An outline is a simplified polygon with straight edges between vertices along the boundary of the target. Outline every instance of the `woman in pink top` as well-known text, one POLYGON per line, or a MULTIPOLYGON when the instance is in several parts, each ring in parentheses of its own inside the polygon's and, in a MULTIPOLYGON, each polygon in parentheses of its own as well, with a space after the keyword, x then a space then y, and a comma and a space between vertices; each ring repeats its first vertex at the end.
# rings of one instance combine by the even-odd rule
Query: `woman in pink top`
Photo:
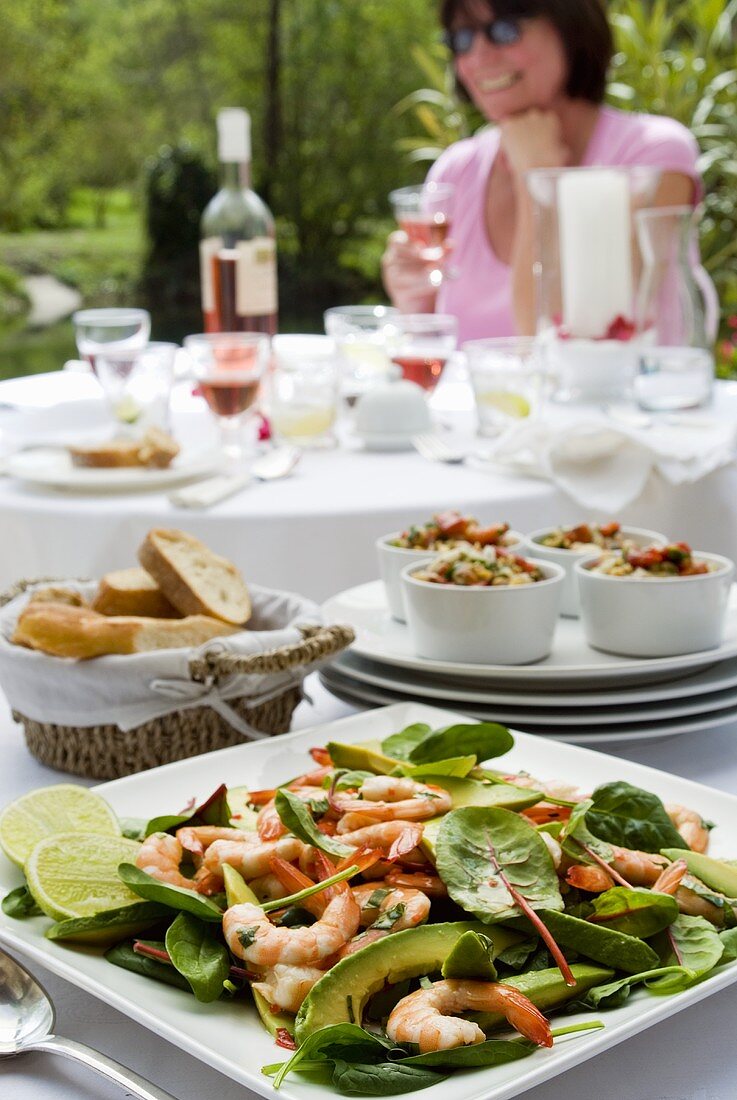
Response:
POLYGON ((458 316, 460 340, 535 332, 532 205, 523 178, 531 169, 589 165, 623 166, 642 165, 659 167, 662 173, 654 205, 669 206, 696 203, 702 190, 696 166, 698 148, 689 130, 670 118, 620 112, 602 104, 614 42, 602 0, 446 0, 442 1, 441 16, 459 84, 489 121, 498 125, 448 147, 433 166, 427 178, 454 184, 449 266, 451 274, 436 292, 429 284, 428 264, 419 257, 420 248, 399 231, 391 236, 382 262, 384 282, 391 299, 404 312, 444 312, 458 316))

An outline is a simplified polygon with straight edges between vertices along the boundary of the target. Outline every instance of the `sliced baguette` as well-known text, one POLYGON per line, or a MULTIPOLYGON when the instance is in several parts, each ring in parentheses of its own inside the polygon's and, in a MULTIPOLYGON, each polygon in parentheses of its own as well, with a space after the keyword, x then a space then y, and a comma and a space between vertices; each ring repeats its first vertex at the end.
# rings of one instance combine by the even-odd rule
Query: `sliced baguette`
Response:
POLYGON ((169 434, 158 428, 151 427, 138 439, 115 438, 104 443, 85 446, 72 446, 68 448, 74 466, 98 468, 135 467, 158 468, 168 467, 179 452, 179 445, 169 434))
POLYGON ((89 606, 85 598, 79 593, 73 590, 55 586, 50 586, 35 590, 29 597, 29 604, 51 603, 64 604, 71 606, 81 607, 85 607, 89 606))
POLYGON ((230 561, 215 554, 196 538, 176 529, 155 529, 150 531, 138 551, 138 558, 143 567, 154 579, 167 598, 183 615, 202 614, 212 616, 230 624, 243 625, 251 616, 251 606, 248 590, 238 570, 230 561))
POLYGON ((80 659, 87 659, 110 654, 131 654, 163 649, 199 646, 214 637, 235 633, 235 628, 217 620, 203 616, 174 620, 164 620, 133 616, 108 617, 88 609, 53 603, 28 604, 18 619, 12 641, 17 644, 55 656, 80 659))
POLYGON ((105 574, 101 580, 96 594, 91 605, 93 610, 108 616, 140 616, 152 618, 180 618, 180 614, 165 596, 149 573, 137 566, 105 574))

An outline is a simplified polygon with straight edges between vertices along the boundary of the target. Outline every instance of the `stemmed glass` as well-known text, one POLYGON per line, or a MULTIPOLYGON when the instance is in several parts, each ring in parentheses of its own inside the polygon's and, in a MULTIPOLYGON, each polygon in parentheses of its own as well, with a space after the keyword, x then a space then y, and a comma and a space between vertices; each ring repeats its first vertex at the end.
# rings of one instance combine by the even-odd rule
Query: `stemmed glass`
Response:
POLYGON ((140 350, 148 343, 151 326, 151 317, 147 310, 135 308, 102 308, 77 311, 72 316, 77 346, 80 357, 88 362, 93 372, 96 373, 96 357, 103 351, 117 350, 126 351, 140 350))
POLYGON ((153 342, 140 349, 122 349, 110 343, 96 355, 96 373, 103 390, 117 428, 122 432, 134 434, 153 426, 169 430, 169 399, 174 380, 174 364, 178 345, 166 342, 153 342))
POLYGON ((448 275, 443 273, 441 264, 445 256, 444 245, 450 229, 454 186, 450 184, 430 181, 424 184, 401 188, 390 192, 389 197, 396 220, 410 241, 421 246, 421 258, 431 265, 428 276, 431 285, 437 289, 448 275))
POLYGON ((184 346, 192 361, 192 371, 200 392, 218 421, 223 450, 229 465, 242 466, 248 454, 243 443, 244 430, 252 415, 259 392, 261 379, 270 359, 270 338, 262 333, 218 333, 185 336, 184 346))
POLYGON ((391 360, 400 367, 404 378, 419 385, 429 394, 433 391, 441 376, 446 362, 457 348, 458 322, 456 316, 441 314, 403 314, 397 321, 398 333, 391 360))

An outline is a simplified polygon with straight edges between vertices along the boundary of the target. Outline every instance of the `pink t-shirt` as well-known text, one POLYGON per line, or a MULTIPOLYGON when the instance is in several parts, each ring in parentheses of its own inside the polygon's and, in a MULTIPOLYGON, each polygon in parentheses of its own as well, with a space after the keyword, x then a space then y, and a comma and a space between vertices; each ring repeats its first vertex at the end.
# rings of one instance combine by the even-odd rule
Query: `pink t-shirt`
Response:
MULTIPOLYGON (((428 173, 428 179, 452 183, 455 187, 450 234, 455 246, 448 263, 454 275, 440 286, 435 311, 458 316, 460 341, 496 336, 514 335, 516 331, 512 302, 511 267, 500 260, 493 250, 485 228, 485 206, 488 180, 499 146, 499 129, 493 128, 458 142, 444 151, 428 173)), ((678 172, 693 178, 697 185, 696 201, 701 198, 702 188, 696 165, 699 148, 690 131, 672 118, 623 112, 605 105, 600 111, 583 163, 587 166, 654 166, 666 172, 678 172)))

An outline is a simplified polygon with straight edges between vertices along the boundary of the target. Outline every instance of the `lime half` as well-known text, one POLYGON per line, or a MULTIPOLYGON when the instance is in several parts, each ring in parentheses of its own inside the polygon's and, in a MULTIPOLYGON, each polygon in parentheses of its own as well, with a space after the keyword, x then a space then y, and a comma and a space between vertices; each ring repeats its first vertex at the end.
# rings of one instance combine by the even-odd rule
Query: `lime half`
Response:
POLYGON ((121 862, 135 862, 140 848, 139 843, 121 837, 67 832, 45 838, 36 845, 24 867, 29 889, 40 908, 49 916, 57 920, 92 916, 97 913, 138 902, 142 899, 130 890, 118 877, 117 868, 121 862))
POLYGON ((479 395, 479 399, 483 405, 497 410, 507 416, 520 419, 529 416, 531 409, 529 401, 520 394, 502 390, 498 391, 488 391, 479 395))
POLYGON ((110 836, 120 836, 121 831, 115 814, 101 796, 85 788, 69 784, 59 784, 32 791, 11 803, 0 812, 0 847, 11 861, 22 867, 38 842, 49 835, 68 832, 104 834, 110 836))

